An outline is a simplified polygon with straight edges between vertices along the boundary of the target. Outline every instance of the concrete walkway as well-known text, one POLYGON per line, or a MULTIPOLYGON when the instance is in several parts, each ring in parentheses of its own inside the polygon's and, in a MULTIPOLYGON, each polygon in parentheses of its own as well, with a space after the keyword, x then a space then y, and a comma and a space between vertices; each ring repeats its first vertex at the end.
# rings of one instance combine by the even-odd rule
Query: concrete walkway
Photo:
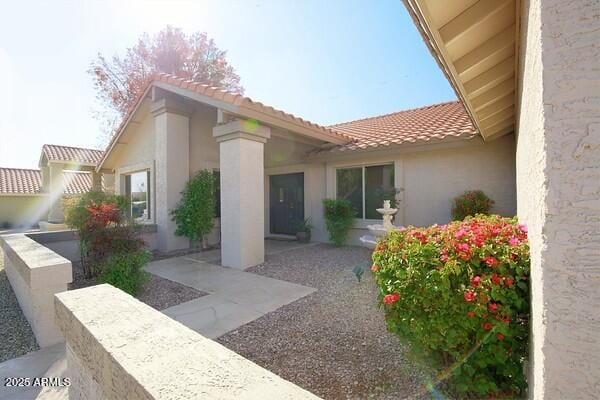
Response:
MULTIPOLYGON (((147 271, 162 277, 210 293, 200 298, 162 310, 165 314, 209 338, 216 338, 283 306, 314 292, 312 288, 229 268, 221 267, 219 250, 151 262, 146 267, 147 271)), ((4 377, 43 377, 58 378, 66 376, 66 361, 64 355, 64 343, 30 353, 24 356, 0 363, 0 400, 55 400, 68 398, 67 388, 37 387, 4 387, 4 377)), ((309 247, 313 244, 303 245, 293 242, 267 240, 265 243, 266 257, 301 247, 309 247)))
MULTIPOLYGON (((166 279, 209 293, 209 295, 166 309, 163 313, 207 337, 214 339, 283 306, 312 293, 315 289, 230 268, 221 267, 218 263, 220 258, 218 250, 151 262, 146 267, 147 271, 166 279)), ((266 240, 266 257, 306 245, 300 245, 295 242, 287 242, 266 240)))

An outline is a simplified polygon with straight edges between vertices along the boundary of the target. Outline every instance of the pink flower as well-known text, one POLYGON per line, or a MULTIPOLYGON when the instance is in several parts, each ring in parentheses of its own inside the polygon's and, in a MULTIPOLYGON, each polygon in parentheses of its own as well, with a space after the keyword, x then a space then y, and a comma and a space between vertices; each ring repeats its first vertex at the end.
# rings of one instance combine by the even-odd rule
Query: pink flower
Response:
POLYGON ((371 271, 375 272, 379 270, 380 267, 378 265, 374 264, 373 264, 371 268, 371 271))
POLYGON ((497 266, 498 264, 498 263, 497 259, 492 256, 488 256, 484 258, 483 259, 483 260, 488 266, 493 268, 497 266))
POLYGON ((465 229, 461 228, 456 232, 454 236, 456 239, 460 239, 467 235, 467 231, 465 229))
POLYGON ((476 287, 479 286, 481 280, 480 276, 476 276, 472 278, 470 282, 472 286, 476 287))
POLYGON ((464 294, 464 297, 467 302, 472 302, 476 301, 476 295, 474 291, 470 290, 464 294))
POLYGON ((521 232, 521 233, 526 234, 528 233, 528 229, 526 225, 524 224, 519 224, 518 227, 521 232))
POLYGON ((457 245, 456 248, 458 251, 467 252, 469 252, 470 248, 468 244, 464 243, 461 243, 457 245))
POLYGON ((517 246, 519 243, 519 239, 517 237, 513 236, 509 239, 509 245, 512 246, 517 246))
POLYGON ((442 254, 442 256, 440 258, 442 262, 447 262, 448 258, 449 258, 447 254, 442 254))

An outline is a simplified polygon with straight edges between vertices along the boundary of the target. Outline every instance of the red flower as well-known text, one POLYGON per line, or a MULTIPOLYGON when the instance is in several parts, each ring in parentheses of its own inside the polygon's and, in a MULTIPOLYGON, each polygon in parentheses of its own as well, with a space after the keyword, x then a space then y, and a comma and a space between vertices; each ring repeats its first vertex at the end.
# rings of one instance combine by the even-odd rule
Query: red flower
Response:
POLYGON ((374 264, 373 264, 371 268, 371 271, 376 272, 381 268, 378 265, 374 264))
POLYGON ((476 276, 472 278, 470 282, 472 286, 476 287, 479 286, 481 279, 479 276, 476 276))
POLYGON ((472 302, 476 301, 476 295, 474 291, 470 290, 464 294, 464 299, 468 302, 472 302))
POLYGON ((469 311, 468 313, 467 311, 467 316, 471 318, 475 316, 475 312, 473 311, 469 311))
POLYGON ((506 278, 505 281, 505 286, 509 287, 513 285, 514 281, 512 278, 506 278))
POLYGON ((390 305, 398 301, 399 299, 399 294, 397 293, 394 293, 384 296, 383 300, 384 304, 389 305, 390 305))
POLYGON ((446 261, 447 263, 448 258, 449 258, 447 254, 442 254, 442 256, 440 258, 441 261, 445 263, 446 261))
POLYGON ((499 285, 502 283, 501 279, 496 274, 492 274, 491 277, 492 284, 493 283, 499 285))
POLYGON ((488 317, 488 313, 483 313, 482 315, 482 319, 483 317, 484 319, 488 317))
POLYGON ((483 325, 483 329, 487 330, 491 330, 493 326, 490 322, 485 322, 483 325))
POLYGON ((494 312, 497 311, 498 307, 499 306, 495 303, 489 303, 488 305, 488 309, 490 312, 494 312))
POLYGON ((497 266, 498 264, 498 263, 497 259, 492 256, 488 256, 484 258, 483 259, 483 260, 488 266, 493 268, 497 266))
POLYGON ((497 333, 496 336, 499 341, 503 341, 505 337, 503 334, 499 333, 497 333))

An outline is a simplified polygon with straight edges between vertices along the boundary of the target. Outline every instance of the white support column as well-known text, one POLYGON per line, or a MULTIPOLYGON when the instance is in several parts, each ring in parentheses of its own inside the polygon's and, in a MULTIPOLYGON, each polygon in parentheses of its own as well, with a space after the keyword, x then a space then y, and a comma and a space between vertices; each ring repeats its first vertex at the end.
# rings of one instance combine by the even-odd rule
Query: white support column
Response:
POLYGON ((49 165, 49 176, 48 197, 49 201, 48 206, 49 211, 48 216, 48 222, 53 223, 62 223, 64 220, 64 216, 62 208, 62 199, 64 191, 64 180, 63 173, 64 165, 53 163, 49 165))
POLYGON ((189 239, 175 235, 176 225, 172 220, 170 213, 175 207, 180 198, 180 194, 189 178, 189 118, 190 110, 185 104, 171 98, 164 98, 155 102, 152 108, 155 124, 155 158, 156 162, 155 175, 155 220, 157 225, 158 239, 158 249, 164 253, 189 247, 189 239))
POLYGON ((241 269, 262 263, 264 259, 264 144, 270 136, 270 129, 264 126, 260 126, 254 121, 244 121, 238 120, 222 125, 216 126, 213 130, 213 135, 220 144, 221 210, 221 265, 241 269))

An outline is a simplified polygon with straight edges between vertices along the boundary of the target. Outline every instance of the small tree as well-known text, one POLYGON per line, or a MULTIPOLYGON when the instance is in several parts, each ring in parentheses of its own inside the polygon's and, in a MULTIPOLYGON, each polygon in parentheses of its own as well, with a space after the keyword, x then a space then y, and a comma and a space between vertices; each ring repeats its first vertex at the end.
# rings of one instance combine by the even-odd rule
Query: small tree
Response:
POLYGON ((324 199, 323 202, 325 208, 324 212, 325 214, 326 226, 330 236, 330 241, 336 246, 341 246, 346 242, 349 231, 353 225, 356 214, 356 211, 350 202, 344 199, 324 199))
POLYGON ((176 235, 188 237, 191 241, 202 241, 203 248, 206 248, 205 237, 214 227, 215 210, 216 206, 215 185, 215 179, 211 170, 202 170, 188 181, 177 206, 171 213, 173 221, 177 223, 176 235))

